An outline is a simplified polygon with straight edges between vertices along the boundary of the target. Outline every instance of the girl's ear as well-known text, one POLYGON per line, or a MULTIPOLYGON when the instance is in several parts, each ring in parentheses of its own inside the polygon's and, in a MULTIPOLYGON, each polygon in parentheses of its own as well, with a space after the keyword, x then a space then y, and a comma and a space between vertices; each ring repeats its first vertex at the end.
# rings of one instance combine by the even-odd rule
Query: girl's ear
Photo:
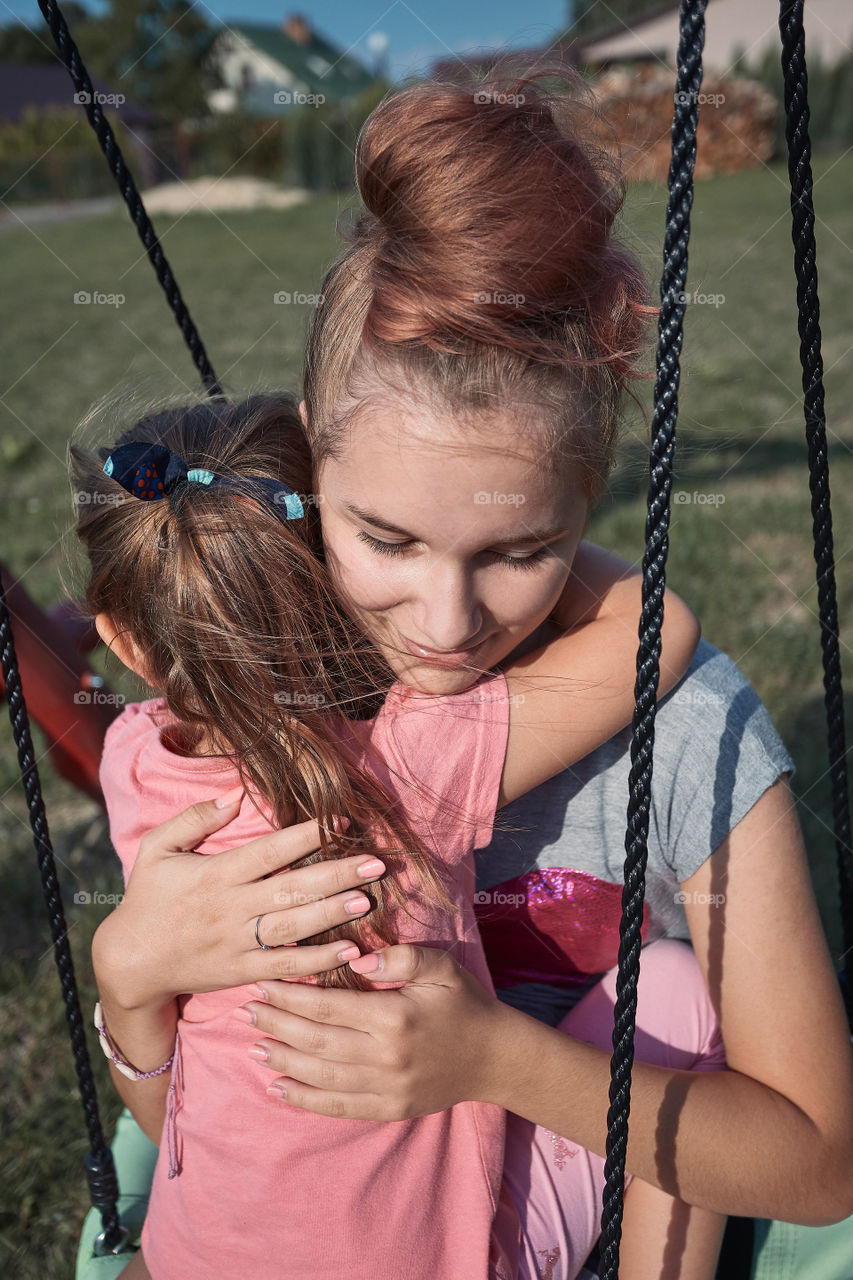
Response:
POLYGON ((94 620, 95 627, 107 650, 115 654, 121 662, 145 682, 150 684, 145 674, 144 661, 128 631, 118 631, 109 615, 105 613, 99 613, 94 620))
POLYGON ((302 420, 303 426, 307 428, 307 419, 306 404, 303 398, 299 405, 299 412, 302 420))

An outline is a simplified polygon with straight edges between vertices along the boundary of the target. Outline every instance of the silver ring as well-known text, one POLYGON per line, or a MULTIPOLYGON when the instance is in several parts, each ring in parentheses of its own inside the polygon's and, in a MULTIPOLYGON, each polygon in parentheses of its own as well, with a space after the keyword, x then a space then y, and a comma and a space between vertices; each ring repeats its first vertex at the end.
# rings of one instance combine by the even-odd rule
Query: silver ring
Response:
POLYGON ((256 919, 254 930, 255 937, 257 944, 261 949, 266 950, 272 949, 271 947, 261 942, 259 935, 259 928, 260 920, 264 917, 261 915, 256 919))

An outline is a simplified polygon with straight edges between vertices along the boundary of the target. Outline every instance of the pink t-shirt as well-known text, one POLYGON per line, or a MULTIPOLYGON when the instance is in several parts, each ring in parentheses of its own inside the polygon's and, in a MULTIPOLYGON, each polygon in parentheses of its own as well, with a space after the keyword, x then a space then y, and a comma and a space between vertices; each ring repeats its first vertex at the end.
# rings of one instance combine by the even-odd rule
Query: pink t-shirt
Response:
MULTIPOLYGON (((247 986, 181 998, 173 1099, 164 1129, 142 1241, 145 1259, 154 1280, 227 1280, 248 1275, 317 1280, 516 1280, 521 1226, 502 1180, 506 1113, 494 1104, 464 1102, 437 1114, 394 1123, 328 1118, 276 1102, 264 1092, 274 1075, 246 1053, 259 1033, 233 1013, 254 992, 247 986)), ((374 720, 355 723, 333 718, 342 742, 403 802, 410 824, 434 855, 456 909, 450 918, 418 903, 417 918, 395 909, 392 924, 398 940, 440 946, 493 991, 473 910, 475 887, 472 850, 490 841, 506 747, 509 708, 505 678, 487 674, 471 690, 449 697, 424 697, 396 684, 374 720)), ((170 718, 163 698, 129 705, 107 730, 100 774, 114 844, 128 880, 142 834, 187 805, 223 793, 240 779, 224 759, 179 756, 162 743, 160 729, 170 718)), ((236 819, 197 847, 212 855, 269 832, 273 824, 246 798, 236 819)))

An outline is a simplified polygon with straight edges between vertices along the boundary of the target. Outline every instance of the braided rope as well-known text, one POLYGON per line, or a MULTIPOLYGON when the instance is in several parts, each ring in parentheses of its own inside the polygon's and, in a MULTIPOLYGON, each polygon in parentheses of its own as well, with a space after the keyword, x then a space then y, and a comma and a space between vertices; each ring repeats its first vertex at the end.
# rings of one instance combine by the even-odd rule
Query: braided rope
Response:
POLYGON ((689 236, 704 39, 705 0, 681 0, 679 45, 666 228, 660 294, 659 336, 650 451, 650 470, 635 699, 627 816, 625 871, 614 1016, 599 1273, 603 1280, 616 1280, 618 1271, 640 957, 655 724, 669 522, 669 511, 677 419, 689 236))
POLYGON ((802 0, 781 0, 779 23, 782 41, 782 62, 789 170, 800 353, 818 595, 830 770, 844 946, 844 994, 849 1023, 853 1030, 853 874, 843 698, 841 675, 824 398, 823 370, 812 191, 811 156, 802 0))
POLYGON ((60 56, 70 74, 90 124, 94 131, 174 316, 210 396, 222 396, 222 391, 203 344, 187 308, 135 183, 110 125, 102 112, 91 80, 56 0, 39 0, 39 7, 49 27, 60 56))
POLYGON ((86 1165, 92 1203, 101 1211, 105 1249, 111 1249, 119 1245, 126 1235, 119 1223, 117 1208, 118 1186, 111 1152, 105 1141, 99 1115, 95 1086, 83 1026, 72 957, 44 804, 18 665, 4 585, 0 575, 0 661, 9 711, 53 942, 54 952, 66 1013, 78 1082, 90 1144, 86 1165))

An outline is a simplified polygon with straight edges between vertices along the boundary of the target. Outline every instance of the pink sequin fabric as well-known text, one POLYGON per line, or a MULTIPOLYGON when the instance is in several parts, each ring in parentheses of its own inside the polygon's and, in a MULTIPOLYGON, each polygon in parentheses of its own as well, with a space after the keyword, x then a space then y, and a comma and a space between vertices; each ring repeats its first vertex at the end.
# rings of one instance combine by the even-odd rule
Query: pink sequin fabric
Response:
MULTIPOLYGON (((475 911, 490 970, 496 987, 505 988, 528 982, 544 982, 569 988, 587 986, 590 978, 610 970, 618 961, 618 934, 621 911, 622 885, 608 882, 576 869, 540 867, 475 896, 475 911)), ((645 940, 649 927, 648 909, 645 903, 641 937, 645 940)))

